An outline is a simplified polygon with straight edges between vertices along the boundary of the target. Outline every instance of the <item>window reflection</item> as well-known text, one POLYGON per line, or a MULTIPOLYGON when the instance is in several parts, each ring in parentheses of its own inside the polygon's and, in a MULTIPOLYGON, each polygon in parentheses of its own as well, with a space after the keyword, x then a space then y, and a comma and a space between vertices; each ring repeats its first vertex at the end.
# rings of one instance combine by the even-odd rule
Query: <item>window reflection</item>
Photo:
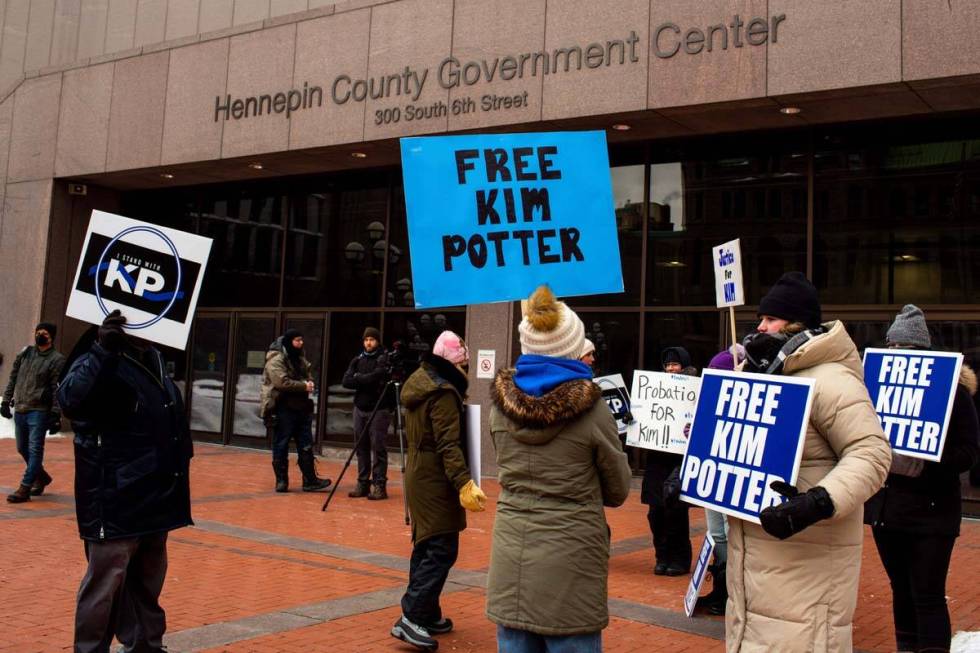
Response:
POLYGON ((190 428, 195 431, 222 433, 223 407, 228 348, 229 319, 222 317, 216 318, 200 317, 195 320, 191 360, 193 380, 190 399, 191 412, 190 419, 190 428))

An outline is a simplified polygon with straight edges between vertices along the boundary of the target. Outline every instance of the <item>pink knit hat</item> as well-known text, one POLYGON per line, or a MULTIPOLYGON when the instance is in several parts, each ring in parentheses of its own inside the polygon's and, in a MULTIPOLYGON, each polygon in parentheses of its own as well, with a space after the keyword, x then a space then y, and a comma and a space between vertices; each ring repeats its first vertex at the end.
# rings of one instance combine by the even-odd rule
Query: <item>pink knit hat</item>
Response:
POLYGON ((454 364, 460 364, 468 361, 468 350, 463 339, 450 330, 446 330, 439 335, 433 347, 433 354, 441 357, 454 364))

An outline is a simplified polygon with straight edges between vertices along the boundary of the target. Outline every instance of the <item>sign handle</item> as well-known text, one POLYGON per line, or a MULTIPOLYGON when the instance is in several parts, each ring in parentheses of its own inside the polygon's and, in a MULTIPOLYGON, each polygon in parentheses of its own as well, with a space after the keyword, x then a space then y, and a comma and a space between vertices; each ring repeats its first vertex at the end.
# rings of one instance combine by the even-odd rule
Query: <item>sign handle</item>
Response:
POLYGON ((733 343, 732 354, 735 361, 735 365, 737 366, 739 362, 737 359, 737 344, 736 323, 734 310, 734 306, 729 306, 729 311, 731 331, 731 336, 733 343))

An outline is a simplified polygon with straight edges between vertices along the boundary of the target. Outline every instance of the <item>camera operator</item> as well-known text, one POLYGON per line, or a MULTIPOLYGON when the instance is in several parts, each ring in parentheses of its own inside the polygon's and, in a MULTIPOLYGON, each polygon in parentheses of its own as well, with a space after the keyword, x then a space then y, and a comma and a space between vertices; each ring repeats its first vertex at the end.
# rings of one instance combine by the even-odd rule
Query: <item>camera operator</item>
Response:
POLYGON ((357 439, 362 433, 376 407, 366 434, 356 442, 358 475, 356 488, 347 495, 352 498, 366 497, 370 500, 383 500, 388 498, 386 490, 388 460, 385 439, 391 420, 391 413, 395 398, 393 390, 384 391, 391 372, 388 357, 381 346, 379 329, 367 326, 362 337, 363 351, 353 358, 342 380, 343 387, 355 390, 354 403, 354 434, 357 439))

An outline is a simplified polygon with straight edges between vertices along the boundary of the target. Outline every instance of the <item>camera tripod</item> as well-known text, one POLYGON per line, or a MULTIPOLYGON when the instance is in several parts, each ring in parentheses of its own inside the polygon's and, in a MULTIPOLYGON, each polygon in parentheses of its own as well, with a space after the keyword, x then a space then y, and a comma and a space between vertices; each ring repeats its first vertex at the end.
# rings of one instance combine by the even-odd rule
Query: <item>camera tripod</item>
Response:
POLYGON ((402 475, 404 512, 406 525, 410 524, 406 487, 404 481, 406 468, 405 447, 405 437, 400 396, 401 383, 390 379, 385 385, 367 420, 356 438, 350 454, 347 459, 341 472, 322 506, 321 511, 326 511, 343 478, 359 448, 363 438, 367 437, 372 423, 389 390, 393 389, 395 400, 395 428, 399 441, 399 449, 401 456, 401 464, 400 471, 402 475))

